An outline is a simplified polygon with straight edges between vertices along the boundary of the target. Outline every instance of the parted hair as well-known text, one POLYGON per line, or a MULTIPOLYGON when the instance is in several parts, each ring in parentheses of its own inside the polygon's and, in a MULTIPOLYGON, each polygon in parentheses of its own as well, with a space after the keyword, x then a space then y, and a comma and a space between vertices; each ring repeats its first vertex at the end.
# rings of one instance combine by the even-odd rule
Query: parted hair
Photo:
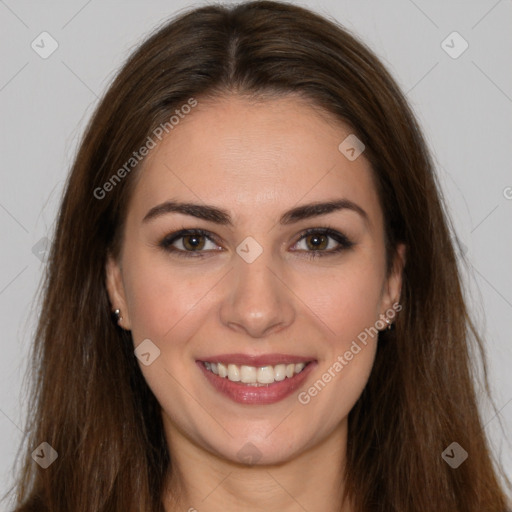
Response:
POLYGON ((389 272, 398 242, 406 245, 400 312, 394 329, 380 334, 374 366, 364 391, 349 414, 345 491, 356 512, 505 512, 507 504, 498 466, 492 457, 477 404, 477 388, 489 394, 483 342, 468 312, 448 215, 424 138, 403 94, 375 54, 338 23, 296 5, 268 0, 230 5, 210 5, 185 11, 158 28, 129 56, 98 105, 86 129, 65 185, 42 287, 39 321, 34 339, 30 369, 33 383, 26 426, 27 434, 18 459, 20 467, 16 490, 17 512, 162 512, 164 485, 173 470, 173 457, 166 446, 159 404, 144 380, 133 351, 132 335, 113 323, 105 280, 105 265, 108 253, 118 256, 128 201, 136 183, 137 167, 100 199, 94 195, 173 112, 191 98, 213 99, 236 94, 254 98, 296 94, 348 125, 365 146, 364 156, 370 162, 384 217, 389 272), (32 450, 45 440, 58 452, 58 459, 44 470, 31 457, 32 450), (444 461, 441 454, 455 440, 468 452, 468 459, 455 470, 444 461))

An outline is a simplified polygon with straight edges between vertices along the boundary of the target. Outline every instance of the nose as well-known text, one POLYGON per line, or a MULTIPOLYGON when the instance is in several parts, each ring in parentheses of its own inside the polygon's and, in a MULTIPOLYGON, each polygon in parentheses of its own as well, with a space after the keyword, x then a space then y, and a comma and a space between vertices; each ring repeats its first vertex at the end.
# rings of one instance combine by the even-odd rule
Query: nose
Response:
POLYGON ((254 338, 261 338, 280 331, 292 324, 295 318, 296 312, 293 301, 293 295, 286 283, 283 272, 276 265, 272 265, 271 255, 264 251, 254 262, 248 263, 241 258, 235 259, 234 268, 229 274, 228 291, 219 310, 222 323, 231 329, 244 333, 254 338))

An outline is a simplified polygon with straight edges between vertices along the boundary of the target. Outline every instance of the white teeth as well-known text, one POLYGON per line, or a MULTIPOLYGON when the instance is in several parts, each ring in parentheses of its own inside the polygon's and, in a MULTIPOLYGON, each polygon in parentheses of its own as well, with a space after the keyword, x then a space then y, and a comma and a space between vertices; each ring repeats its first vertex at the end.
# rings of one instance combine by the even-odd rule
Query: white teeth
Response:
MULTIPOLYGON (((237 365, 232 364, 228 364, 228 373, 227 378, 231 381, 236 382, 240 381, 240 371, 237 365)), ((216 363, 211 363, 209 364, 213 365, 216 363)))
POLYGON ((274 376, 274 368, 270 366, 265 366, 267 367, 262 367, 258 368, 257 373, 257 382, 261 384, 268 384, 273 383, 275 379, 274 376))
POLYGON ((274 366, 274 377, 275 381, 281 381, 285 379, 286 377, 286 365, 282 364, 281 364, 274 366))
POLYGON ((228 373, 227 367, 223 364, 222 363, 218 363, 217 365, 218 369, 218 374, 219 376, 224 378, 227 377, 228 373))
POLYGON ((219 376, 234 382, 241 382, 245 384, 258 386, 259 385, 267 385, 276 382, 282 381, 286 378, 291 378, 296 374, 300 373, 305 367, 307 363, 300 363, 280 364, 273 366, 254 367, 254 366, 230 364, 204 362, 206 369, 219 376))
POLYGON ((256 378, 257 376, 257 370, 255 367, 242 365, 240 368, 241 382, 246 383, 254 383, 258 380, 256 378))

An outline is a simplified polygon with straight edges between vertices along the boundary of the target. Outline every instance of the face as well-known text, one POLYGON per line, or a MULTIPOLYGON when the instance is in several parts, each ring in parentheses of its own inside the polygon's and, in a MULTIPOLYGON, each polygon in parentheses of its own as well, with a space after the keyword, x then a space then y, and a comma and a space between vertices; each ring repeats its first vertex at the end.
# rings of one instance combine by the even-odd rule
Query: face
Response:
POLYGON ((400 294, 403 247, 399 248, 395 270, 389 277, 386 272, 383 217, 369 164, 363 154, 351 161, 337 148, 351 132, 350 128, 318 112, 304 100, 291 96, 254 103, 237 96, 200 103, 148 156, 128 206, 122 250, 119 259, 107 261, 107 285, 112 306, 121 309, 121 327, 130 330, 139 353, 142 373, 160 404, 167 433, 175 431, 205 452, 239 463, 247 450, 257 464, 283 462, 323 442, 347 424, 347 417, 369 378, 376 350, 377 336, 368 336, 370 327, 384 328, 380 314, 394 313, 393 306, 400 294))

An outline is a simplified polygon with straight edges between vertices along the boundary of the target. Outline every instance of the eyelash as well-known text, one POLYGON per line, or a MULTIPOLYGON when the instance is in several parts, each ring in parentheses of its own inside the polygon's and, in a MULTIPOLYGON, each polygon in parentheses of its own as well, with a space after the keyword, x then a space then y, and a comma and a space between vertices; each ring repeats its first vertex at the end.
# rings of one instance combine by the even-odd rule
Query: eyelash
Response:
MULTIPOLYGON (((323 250, 315 250, 306 251, 300 250, 297 252, 304 252, 306 258, 313 259, 335 255, 356 245, 343 234, 329 227, 324 228, 310 228, 301 233, 300 237, 294 245, 295 245, 310 235, 322 235, 330 237, 339 244, 335 249, 331 249, 327 251, 323 250)), ((204 257, 204 252, 213 252, 211 251, 187 251, 173 247, 172 244, 178 240, 186 236, 203 236, 212 242, 220 245, 215 242, 215 238, 210 232, 200 229, 184 229, 167 235, 158 245, 166 251, 174 254, 180 257, 191 258, 204 257)))

